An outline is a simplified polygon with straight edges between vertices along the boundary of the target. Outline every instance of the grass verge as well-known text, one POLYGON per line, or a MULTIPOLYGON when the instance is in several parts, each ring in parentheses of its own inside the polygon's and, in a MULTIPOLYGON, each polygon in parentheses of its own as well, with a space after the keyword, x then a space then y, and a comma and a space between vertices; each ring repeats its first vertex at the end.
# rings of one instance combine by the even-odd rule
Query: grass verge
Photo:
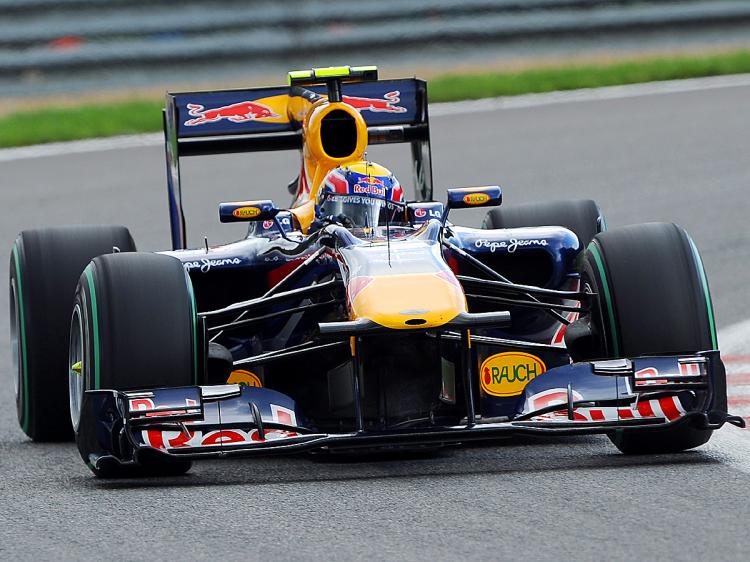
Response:
POLYGON ((138 100, 69 107, 52 107, 14 113, 0 117, 0 147, 8 147, 100 137, 159 131, 162 127, 161 110, 163 106, 163 100, 138 100))
MULTIPOLYGON (((514 72, 492 72, 476 74, 449 74, 432 79, 429 83, 430 102, 453 101, 501 96, 628 84, 655 81, 743 73, 750 73, 750 49, 700 56, 659 57, 629 60, 605 64, 572 65, 538 68, 514 72)), ((159 131, 162 125, 161 117, 162 99, 117 102, 62 108, 53 107, 14 113, 0 118, 0 147, 7 147, 108 136, 159 131)))

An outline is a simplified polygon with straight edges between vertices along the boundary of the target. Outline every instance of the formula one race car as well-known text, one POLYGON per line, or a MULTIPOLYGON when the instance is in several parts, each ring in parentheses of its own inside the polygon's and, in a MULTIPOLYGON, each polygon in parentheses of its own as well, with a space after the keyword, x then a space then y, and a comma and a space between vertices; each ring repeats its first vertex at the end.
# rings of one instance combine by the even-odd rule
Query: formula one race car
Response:
POLYGON ((376 67, 339 67, 290 72, 288 87, 167 94, 165 115, 168 191, 173 250, 139 254, 125 227, 72 227, 22 231, 13 247, 10 262, 11 332, 19 423, 34 441, 74 436, 82 458, 96 475, 181 473, 196 459, 242 455, 422 448, 523 435, 606 434, 623 453, 674 452, 702 445, 726 422, 742 426, 743 419, 727 414, 725 371, 718 351, 711 300, 701 259, 687 232, 673 224, 649 223, 609 231, 594 201, 549 202, 502 209, 500 186, 448 189, 446 202, 433 201, 426 84, 418 79, 378 80, 376 67), (187 249, 180 185, 180 156, 284 149, 301 149, 300 175, 290 186, 295 202, 285 211, 268 199, 219 204, 220 221, 249 223, 247 237, 224 246, 187 249), (409 143, 415 179, 407 202, 404 188, 388 169, 365 158, 367 144, 409 143), (450 211, 490 206, 483 229, 459 227, 448 220, 450 211))

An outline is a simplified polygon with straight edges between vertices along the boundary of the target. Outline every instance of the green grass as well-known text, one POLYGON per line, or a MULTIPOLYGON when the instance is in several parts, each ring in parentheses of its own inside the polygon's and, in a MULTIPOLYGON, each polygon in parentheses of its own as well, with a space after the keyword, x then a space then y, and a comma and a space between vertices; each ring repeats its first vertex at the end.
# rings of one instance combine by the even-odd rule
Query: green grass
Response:
POLYGON ((164 102, 160 99, 151 101, 139 100, 70 107, 53 107, 15 113, 0 118, 0 147, 7 147, 117 135, 159 131, 162 126, 161 110, 164 102))
POLYGON ((533 69, 510 73, 500 72, 471 75, 447 75, 431 80, 429 84, 430 101, 451 101, 584 88, 590 88, 665 80, 743 73, 750 72, 750 51, 744 50, 728 53, 696 57, 667 57, 619 62, 602 65, 586 65, 533 69))
MULTIPOLYGON (((604 64, 575 65, 539 68, 515 72, 492 72, 476 74, 449 74, 429 80, 430 102, 452 101, 490 97, 607 86, 664 80, 743 73, 750 72, 750 49, 732 52, 700 56, 665 57, 642 59, 604 64)), ((53 107, 16 113, 0 117, 0 147, 6 147, 116 135, 159 131, 162 127, 161 112, 163 99, 126 101, 66 108, 53 107)))

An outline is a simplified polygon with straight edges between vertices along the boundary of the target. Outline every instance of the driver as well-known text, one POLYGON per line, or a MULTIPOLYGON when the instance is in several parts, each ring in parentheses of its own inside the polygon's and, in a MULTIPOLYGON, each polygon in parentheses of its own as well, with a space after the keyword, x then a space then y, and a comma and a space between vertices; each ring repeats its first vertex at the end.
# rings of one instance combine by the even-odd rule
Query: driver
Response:
POLYGON ((391 171, 376 163, 367 161, 358 161, 332 170, 325 176, 317 197, 318 216, 324 221, 337 222, 348 228, 358 228, 369 229, 390 224, 401 225, 406 224, 406 216, 403 189, 391 171))

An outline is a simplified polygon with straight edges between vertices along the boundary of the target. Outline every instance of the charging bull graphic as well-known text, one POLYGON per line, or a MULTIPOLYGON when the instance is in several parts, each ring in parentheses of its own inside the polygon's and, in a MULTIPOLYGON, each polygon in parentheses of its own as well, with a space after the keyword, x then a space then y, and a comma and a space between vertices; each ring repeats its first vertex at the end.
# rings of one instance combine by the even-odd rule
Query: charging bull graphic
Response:
POLYGON ((400 102, 400 91, 393 91, 385 94, 382 99, 376 98, 371 98, 348 96, 341 96, 344 102, 361 111, 367 110, 375 112, 381 112, 402 113, 407 111, 407 108, 395 105, 400 102))
POLYGON ((241 123, 261 119, 276 118, 280 116, 274 113, 270 108, 262 104, 251 101, 245 101, 212 109, 205 109, 203 105, 187 103, 188 114, 196 118, 188 120, 183 124, 186 126, 193 126, 220 121, 226 119, 234 123, 241 123))
MULTIPOLYGON (((278 106, 278 100, 273 98, 264 98, 257 101, 245 101, 210 109, 205 109, 204 105, 191 103, 187 103, 188 114, 194 118, 184 122, 184 126, 195 126, 210 123, 214 123, 225 119, 234 123, 244 123, 249 121, 278 119, 282 117, 273 110, 282 111, 278 106), (269 105, 260 103, 269 99, 269 105), (274 108, 268 107, 274 104, 274 108)), ((400 101, 400 91, 392 91, 387 93, 381 98, 374 98, 350 96, 343 96, 343 101, 359 111, 398 113, 408 112, 407 108, 397 105, 400 101)))

